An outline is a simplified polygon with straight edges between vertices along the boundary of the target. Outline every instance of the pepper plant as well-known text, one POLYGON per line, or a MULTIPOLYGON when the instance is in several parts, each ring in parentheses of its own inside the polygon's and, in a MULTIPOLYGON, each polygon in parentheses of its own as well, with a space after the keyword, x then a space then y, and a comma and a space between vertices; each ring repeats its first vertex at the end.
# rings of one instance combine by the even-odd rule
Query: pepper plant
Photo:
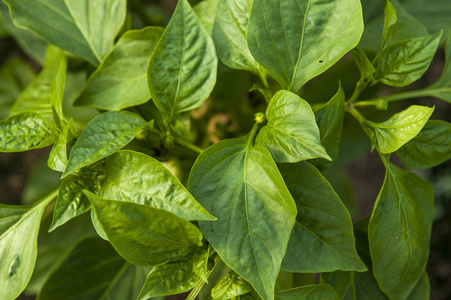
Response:
POLYGON ((428 95, 451 103, 451 43, 446 46, 446 64, 440 79, 424 89, 404 91, 404 87, 418 80, 428 68, 442 38, 442 31, 431 33, 396 0, 372 1, 382 9, 378 49, 365 46, 363 2, 366 13, 369 1, 349 0, 207 0, 196 3, 179 0, 165 27, 156 26, 144 2, 119 0, 2 0, 2 25, 43 69, 36 75, 25 62, 3 65, 3 78, 30 74, 30 80, 2 104, 7 115, 0 123, 0 152, 18 152, 49 147, 47 167, 59 173, 57 188, 32 205, 0 205, 0 299, 15 299, 24 291, 41 299, 147 299, 188 292, 185 299, 428 299, 429 283, 425 268, 428 257, 434 206, 433 190, 427 181, 408 169, 431 168, 451 158, 451 124, 441 120, 430 120, 434 106, 412 105, 397 113, 391 102, 428 95), (377 152, 387 171, 370 217, 353 224, 348 210, 323 173, 336 165, 342 138, 349 129, 365 133, 371 142, 365 150, 377 152), (308 98, 316 84, 335 91, 331 98, 308 98), (349 93, 349 80, 340 77, 343 64, 352 70, 354 92, 349 93), (396 87, 386 96, 378 97, 378 91, 386 86, 396 87), (391 162, 395 153, 404 167, 391 162))

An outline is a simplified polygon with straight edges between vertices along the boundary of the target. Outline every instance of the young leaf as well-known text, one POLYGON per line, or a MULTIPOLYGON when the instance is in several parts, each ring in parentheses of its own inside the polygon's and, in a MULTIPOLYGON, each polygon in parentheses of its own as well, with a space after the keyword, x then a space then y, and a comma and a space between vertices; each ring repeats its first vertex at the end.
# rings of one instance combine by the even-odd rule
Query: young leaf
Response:
POLYGON ((377 80, 375 80, 375 76, 376 70, 371 62, 363 50, 358 46, 352 50, 352 54, 355 61, 359 70, 361 76, 360 81, 359 81, 362 88, 364 88, 368 86, 371 86, 377 83, 377 80))
POLYGON ((387 156, 381 156, 386 167, 386 176, 371 216, 368 229, 369 242, 374 275, 383 291, 393 299, 405 299, 411 292, 424 272, 429 252, 429 242, 433 218, 434 197, 432 188, 428 183, 415 174, 401 169, 392 164, 387 156))
POLYGON ((252 5, 252 0, 227 0, 218 2, 218 13, 215 20, 212 36, 216 46, 219 59, 226 65, 233 69, 246 70, 258 75, 260 74, 260 69, 259 65, 250 52, 247 42, 247 34, 248 26, 252 5))
POLYGON ((219 0, 203 0, 205 1, 198 2, 193 8, 193 9, 197 16, 199 20, 205 29, 207 33, 211 36, 212 34, 214 24, 218 5, 219 0))
POLYGON ((148 275, 145 283, 137 300, 145 300, 154 297, 178 294, 188 291, 193 288, 198 278, 197 274, 193 270, 192 260, 187 259, 177 262, 172 262, 159 266, 154 267, 148 275))
POLYGON ((233 299, 241 295, 247 294, 253 290, 252 286, 236 273, 233 270, 224 276, 221 280, 211 291, 211 295, 213 299, 218 300, 222 300, 233 299))
POLYGON ((335 0, 324 2, 317 0, 304 1, 300 0, 254 0, 248 27, 247 38, 250 51, 255 59, 286 89, 296 92, 308 81, 327 70, 349 51, 357 45, 363 31, 362 11, 360 1, 356 0, 335 0))
POLYGON ((445 65, 441 75, 439 79, 433 84, 425 89, 430 96, 439 98, 446 101, 451 103, 451 32, 448 36, 447 41, 445 48, 445 65))
POLYGON ((20 114, 14 115, 0 122, 0 152, 18 152, 42 148, 51 145, 53 142, 53 137, 56 130, 41 114, 34 112, 25 112, 20 114))
POLYGON ((37 241, 41 218, 45 208, 50 201, 57 195, 55 191, 34 206, 16 206, 0 204, 0 299, 16 299, 26 287, 31 277, 37 257, 37 241))
POLYGON ((300 162, 296 164, 280 164, 279 169, 286 184, 297 205, 298 213, 282 265, 283 269, 291 272, 306 273, 327 272, 337 270, 348 270, 365 271, 366 269, 356 252, 352 223, 348 212, 331 186, 316 168, 306 162, 300 162))
POLYGON ((415 137, 422 129, 434 111, 434 107, 430 108, 425 106, 411 105, 410 107, 403 111, 392 116, 389 120, 382 123, 378 123, 368 122, 364 124, 364 128, 372 141, 373 147, 377 146, 378 151, 381 153, 386 154, 394 152, 415 137))
POLYGON ((64 172, 67 164, 67 144, 79 135, 78 134, 73 119, 71 118, 64 128, 62 132, 58 136, 57 143, 53 146, 52 150, 49 156, 47 164, 53 170, 61 172, 64 172))
POLYGON ((91 204, 84 194, 82 190, 88 190, 95 193, 99 191, 100 187, 100 183, 97 177, 97 174, 93 172, 79 172, 81 173, 74 174, 67 177, 62 181, 57 200, 53 214, 53 221, 49 230, 49 232, 64 224, 71 219, 76 217, 86 212, 91 208, 91 204))
POLYGON ((63 110, 63 98, 65 87, 67 67, 67 57, 63 54, 59 61, 59 65, 55 74, 54 73, 54 78, 51 78, 49 91, 50 103, 52 111, 52 115, 53 121, 58 130, 62 131, 66 124, 67 123, 64 117, 63 110))
POLYGON ((313 112, 309 104, 294 93, 287 91, 278 91, 270 102, 267 109, 266 116, 268 123, 259 132, 255 142, 259 145, 268 148, 275 161, 279 163, 284 162, 295 162, 315 158, 320 158, 331 160, 320 141, 320 133, 317 126, 313 112))
POLYGON ((129 264, 122 259, 108 242, 104 241, 97 237, 90 237, 88 238, 83 238, 74 245, 61 260, 58 266, 52 273, 39 293, 38 299, 54 300, 59 299, 70 299, 68 298, 91 300, 103 299, 102 296, 116 284, 116 280, 124 271, 129 264))
POLYGON ((148 27, 140 30, 127 31, 119 40, 112 50, 105 58, 97 70, 91 75, 83 92, 75 102, 74 105, 79 106, 93 106, 100 109, 111 110, 120 110, 127 107, 138 105, 144 103, 150 99, 150 95, 147 85, 147 68, 150 57, 164 30, 159 27, 148 27))
POLYGON ((277 291, 275 294, 275 299, 278 300, 336 300, 340 299, 334 290, 330 285, 326 284, 317 284, 315 285, 309 285, 291 289, 283 291, 277 291))
POLYGON ((193 270, 204 282, 208 284, 208 278, 207 274, 208 270, 208 263, 210 251, 210 246, 208 245, 198 249, 195 253, 192 260, 193 264, 193 270))
POLYGON ((62 49, 73 53, 83 58, 94 65, 99 65, 103 58, 112 48, 114 39, 122 26, 125 19, 126 9, 126 0, 100 0, 98 1, 88 0, 4 0, 10 8, 13 21, 16 25, 30 30, 48 42, 62 49))
POLYGON ((296 206, 268 150, 257 145, 253 147, 246 145, 246 139, 233 139, 219 142, 210 147, 199 156, 194 165, 189 178, 189 189, 197 200, 212 214, 217 217, 217 221, 212 222, 200 221, 200 228, 205 236, 224 261, 229 266, 252 285, 263 299, 273 299, 275 283, 295 219, 296 213, 296 206))
POLYGON ((215 220, 191 195, 179 181, 176 177, 159 162, 151 157, 137 152, 129 151, 120 151, 106 159, 106 179, 99 194, 101 198, 131 202, 148 205, 170 212, 186 220, 215 220))
POLYGON ((403 165, 409 168, 415 169, 418 168, 430 168, 440 164, 451 158, 451 124, 447 122, 438 120, 429 120, 423 128, 420 133, 407 143, 397 150, 396 154, 399 156, 403 165))
POLYGON ((155 104, 164 115, 167 123, 171 123, 176 114, 198 107, 210 94, 216 81, 217 59, 213 42, 202 26, 187 0, 180 0, 173 15, 151 57, 147 74, 149 90, 155 104))
POLYGON ((198 246, 202 246, 202 234, 194 225, 168 212, 154 208, 150 206, 127 202, 102 199, 91 193, 84 191, 91 202, 97 217, 110 242, 119 254, 128 261, 136 265, 143 266, 151 266, 160 265, 172 260, 176 260, 181 258, 190 253, 192 249, 198 246))
POLYGON ((95 162, 116 152, 129 143, 146 124, 145 120, 138 116, 132 113, 123 111, 117 112, 113 111, 98 115, 89 122, 72 148, 67 165, 62 177, 63 178, 81 168, 95 162))

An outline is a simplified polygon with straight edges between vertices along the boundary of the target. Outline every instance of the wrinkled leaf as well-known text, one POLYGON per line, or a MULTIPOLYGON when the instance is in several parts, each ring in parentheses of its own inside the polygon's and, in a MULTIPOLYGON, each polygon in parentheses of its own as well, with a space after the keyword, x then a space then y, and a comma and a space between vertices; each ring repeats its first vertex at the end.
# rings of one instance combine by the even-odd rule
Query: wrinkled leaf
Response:
POLYGON ((336 293, 330 285, 326 284, 317 284, 315 285, 309 285, 291 289, 283 291, 279 291, 275 293, 275 299, 278 300, 336 300, 340 299, 336 293))
POLYGON ((325 2, 317 0, 304 1, 300 0, 254 0, 250 17, 247 36, 250 51, 255 59, 286 89, 296 92, 308 81, 327 70, 349 51, 357 45, 363 30, 363 24, 360 0, 334 0, 325 2))
POLYGON ((309 104, 294 93, 287 91, 278 91, 269 104, 266 113, 267 125, 262 127, 256 139, 256 144, 263 146, 269 149, 274 160, 279 163, 284 162, 295 162, 320 157, 329 160, 331 160, 320 141, 320 133, 312 110, 309 104))
POLYGON ((55 130, 49 122, 41 114, 34 112, 25 112, 20 114, 14 115, 0 122, 0 152, 18 152, 42 148, 51 145, 53 142, 53 134, 55 130))
POLYGON ((236 273, 232 271, 225 275, 217 285, 212 289, 211 294, 212 298, 216 300, 223 300, 232 299, 235 297, 246 294, 252 291, 252 286, 236 273))
POLYGON ((73 53, 83 58, 94 65, 99 65, 105 55, 109 52, 113 45, 114 38, 119 31, 125 19, 126 7, 126 0, 22 0, 3 0, 9 5, 13 21, 16 25, 30 30, 48 42, 62 49, 73 53))
POLYGON ((117 112, 113 111, 111 112, 103 113, 93 119, 89 122, 72 148, 67 165, 62 177, 64 177, 83 167, 93 163, 116 152, 129 143, 146 124, 142 118, 132 113, 123 111, 117 112))
POLYGON ((78 136, 78 133, 76 129, 72 117, 63 130, 58 136, 57 143, 53 147, 48 159, 48 166, 53 170, 61 172, 64 172, 67 164, 67 146, 72 140, 78 136))
POLYGON ((295 164, 280 164, 279 169, 290 192, 296 203, 298 212, 295 225, 292 232, 285 257, 282 264, 283 269, 291 272, 306 273, 326 272, 338 270, 352 270, 363 271, 367 269, 358 256, 355 247, 352 223, 348 212, 335 192, 327 181, 316 168, 306 162, 302 162, 295 164))
POLYGON ((434 197, 432 187, 416 174, 403 170, 392 164, 387 156, 381 156, 386 167, 386 176, 371 216, 368 229, 369 242, 374 274, 382 290, 393 299, 405 299, 409 295, 424 272, 429 252, 429 242, 433 218, 434 197))
POLYGON ((181 258, 190 253, 193 248, 202 245, 202 235, 198 229, 192 224, 168 212, 154 208, 150 206, 127 202, 102 199, 91 193, 84 191, 91 202, 97 217, 110 242, 119 254, 131 263, 141 266, 153 266, 163 264, 171 260, 175 260, 181 258))
POLYGON ((189 189, 193 195, 209 212, 219 219, 213 222, 200 221, 200 228, 209 242, 222 258, 222 260, 246 280, 250 282, 263 299, 274 299, 274 286, 286 248, 287 243, 295 220, 296 210, 295 204, 274 162, 266 149, 257 145, 246 145, 246 140, 240 139, 232 139, 219 142, 210 147, 199 156, 194 165, 189 178, 189 189))
POLYGON ((193 197, 170 171, 159 162, 150 156, 136 152, 130 151, 120 151, 106 159, 106 179, 102 186, 99 196, 106 199, 123 201, 149 205, 172 213, 186 220, 215 220, 193 197))
POLYGON ((150 57, 164 30, 159 27, 148 27, 140 30, 127 31, 120 39, 109 54, 105 58, 100 66, 90 77, 84 90, 75 103, 75 105, 85 106, 87 105, 106 110, 120 110, 127 107, 138 105, 144 103, 150 99, 150 95, 147 85, 147 69, 150 57))
POLYGON ((190 110, 201 105, 211 92, 216 82, 217 59, 213 42, 198 19, 187 0, 180 0, 173 15, 151 57, 147 73, 149 90, 155 104, 164 115, 167 122, 170 123, 178 113, 190 110))

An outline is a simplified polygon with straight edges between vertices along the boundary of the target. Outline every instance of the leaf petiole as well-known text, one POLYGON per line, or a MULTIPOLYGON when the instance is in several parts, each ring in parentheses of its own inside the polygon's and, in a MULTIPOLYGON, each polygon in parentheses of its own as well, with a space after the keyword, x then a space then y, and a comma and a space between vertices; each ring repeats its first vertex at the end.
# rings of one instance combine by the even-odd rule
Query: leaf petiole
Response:
MULTIPOLYGON (((197 296, 203 287, 203 286, 205 283, 205 281, 201 278, 199 278, 195 285, 186 299, 187 300, 195 300, 197 296)), ((220 259, 219 255, 215 252, 212 256, 211 258, 213 259, 214 263, 213 267, 209 270, 207 271, 206 276, 208 278, 216 267, 221 259, 220 259)))
POLYGON ((186 140, 180 138, 176 138, 175 143, 188 149, 199 154, 201 154, 204 150, 201 148, 197 146, 186 140))
POLYGON ((435 97, 433 94, 434 90, 424 89, 420 90, 417 90, 398 93, 385 96, 381 97, 374 98, 362 101, 358 101, 367 103, 370 102, 374 102, 382 100, 386 102, 391 102, 409 99, 411 98, 428 97, 435 97))

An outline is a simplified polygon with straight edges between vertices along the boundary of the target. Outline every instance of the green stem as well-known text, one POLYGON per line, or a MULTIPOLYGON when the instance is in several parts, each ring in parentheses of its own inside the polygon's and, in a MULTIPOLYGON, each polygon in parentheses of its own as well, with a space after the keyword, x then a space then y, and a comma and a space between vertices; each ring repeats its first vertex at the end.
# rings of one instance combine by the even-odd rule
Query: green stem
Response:
POLYGON ((267 71, 265 70, 260 66, 259 65, 259 70, 260 78, 265 88, 269 90, 270 89, 267 79, 267 71))
POLYGON ((421 89, 423 90, 418 90, 410 91, 394 94, 389 95, 387 96, 370 99, 362 101, 360 102, 374 102, 380 100, 387 101, 385 102, 390 102, 414 98, 429 96, 433 97, 435 95, 432 95, 432 91, 427 89, 421 89))
POLYGON ((190 142, 183 139, 177 138, 175 141, 175 143, 188 149, 192 150, 192 151, 197 153, 200 154, 204 151, 203 149, 195 145, 190 142))
POLYGON ((363 90, 362 86, 360 81, 358 81, 355 88, 353 93, 347 102, 350 103, 355 103, 358 98, 363 90))
POLYGON ((57 188, 51 192, 42 199, 35 204, 35 205, 38 204, 45 203, 45 207, 46 206, 49 204, 58 196, 59 188, 57 188))
POLYGON ((247 146, 248 148, 253 146, 254 144, 255 137, 259 129, 260 125, 258 122, 256 122, 249 133, 247 139, 247 146))
MULTIPOLYGON (((205 282, 202 278, 199 278, 192 290, 186 299, 187 300, 195 300, 197 296, 200 292, 205 282)), ((220 260, 219 254, 215 253, 212 255, 213 261, 214 259, 214 264, 212 268, 213 269, 208 270, 206 274, 207 279, 213 271, 219 262, 220 260)))
POLYGON ((349 103, 346 110, 358 120, 360 124, 364 124, 369 122, 354 106, 354 104, 350 103, 349 103))

